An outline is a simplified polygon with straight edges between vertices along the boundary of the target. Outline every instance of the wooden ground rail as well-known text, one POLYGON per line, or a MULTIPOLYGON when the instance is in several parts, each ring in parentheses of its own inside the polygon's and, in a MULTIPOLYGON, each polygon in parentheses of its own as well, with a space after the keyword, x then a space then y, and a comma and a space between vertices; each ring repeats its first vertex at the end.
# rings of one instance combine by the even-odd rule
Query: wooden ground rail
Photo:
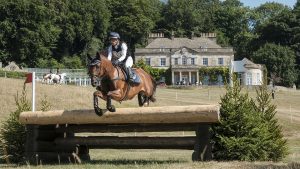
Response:
POLYGON ((193 105, 189 106, 177 106, 155 107, 127 108, 118 108, 116 112, 107 112, 101 117, 97 116, 93 110, 79 110, 65 111, 61 110, 42 112, 22 112, 20 115, 20 122, 26 125, 27 132, 26 149, 26 156, 29 162, 35 164, 44 163, 77 162, 90 159, 89 149, 102 149, 106 148, 125 149, 183 149, 194 150, 192 157, 193 161, 206 160, 211 160, 211 150, 209 128, 211 124, 219 122, 219 106, 215 105, 193 105), (89 133, 117 133, 140 132, 168 132, 171 131, 195 131, 195 136, 127 136, 90 136, 89 133), (84 136, 78 136, 78 133, 85 133, 84 136))

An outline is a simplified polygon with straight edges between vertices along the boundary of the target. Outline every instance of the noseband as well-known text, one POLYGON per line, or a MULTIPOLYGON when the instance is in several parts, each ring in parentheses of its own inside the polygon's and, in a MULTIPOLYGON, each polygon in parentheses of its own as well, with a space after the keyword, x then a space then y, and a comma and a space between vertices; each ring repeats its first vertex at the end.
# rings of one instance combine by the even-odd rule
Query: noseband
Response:
POLYGON ((97 78, 97 75, 98 74, 100 70, 98 69, 100 69, 98 65, 98 64, 102 62, 100 60, 95 58, 96 59, 93 59, 89 65, 89 67, 94 66, 96 66, 97 69, 97 74, 95 74, 92 75, 93 78, 97 78))

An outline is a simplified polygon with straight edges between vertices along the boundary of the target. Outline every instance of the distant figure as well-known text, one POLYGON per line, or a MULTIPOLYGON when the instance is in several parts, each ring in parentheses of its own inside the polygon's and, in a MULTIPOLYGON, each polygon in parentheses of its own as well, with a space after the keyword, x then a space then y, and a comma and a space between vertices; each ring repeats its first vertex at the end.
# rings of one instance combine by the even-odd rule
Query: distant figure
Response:
POLYGON ((58 67, 57 69, 57 73, 55 74, 59 75, 60 73, 60 71, 58 67))
POLYGON ((276 90, 272 89, 272 97, 274 100, 275 96, 275 91, 276 90))
POLYGON ((295 83, 293 85, 293 89, 296 90, 297 89, 295 83))

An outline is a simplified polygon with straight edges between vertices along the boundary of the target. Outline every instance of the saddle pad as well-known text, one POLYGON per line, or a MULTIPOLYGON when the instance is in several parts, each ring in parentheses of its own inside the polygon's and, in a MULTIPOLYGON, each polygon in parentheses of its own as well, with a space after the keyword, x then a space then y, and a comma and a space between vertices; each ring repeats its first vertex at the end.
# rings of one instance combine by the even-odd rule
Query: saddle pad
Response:
POLYGON ((133 77, 133 83, 140 83, 141 81, 141 80, 137 73, 136 74, 136 69, 132 69, 132 72, 134 76, 133 75, 134 79, 133 77))

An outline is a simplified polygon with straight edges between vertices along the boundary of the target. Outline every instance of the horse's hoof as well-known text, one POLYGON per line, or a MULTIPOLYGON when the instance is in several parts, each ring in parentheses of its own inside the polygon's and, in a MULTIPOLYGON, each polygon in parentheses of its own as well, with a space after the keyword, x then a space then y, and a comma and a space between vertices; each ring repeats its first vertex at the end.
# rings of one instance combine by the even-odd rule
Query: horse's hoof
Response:
POLYGON ((107 107, 107 109, 111 112, 115 112, 116 111, 115 106, 111 105, 111 107, 107 107))
POLYGON ((96 114, 99 116, 102 116, 104 112, 103 111, 103 110, 98 107, 95 107, 94 109, 96 114))

